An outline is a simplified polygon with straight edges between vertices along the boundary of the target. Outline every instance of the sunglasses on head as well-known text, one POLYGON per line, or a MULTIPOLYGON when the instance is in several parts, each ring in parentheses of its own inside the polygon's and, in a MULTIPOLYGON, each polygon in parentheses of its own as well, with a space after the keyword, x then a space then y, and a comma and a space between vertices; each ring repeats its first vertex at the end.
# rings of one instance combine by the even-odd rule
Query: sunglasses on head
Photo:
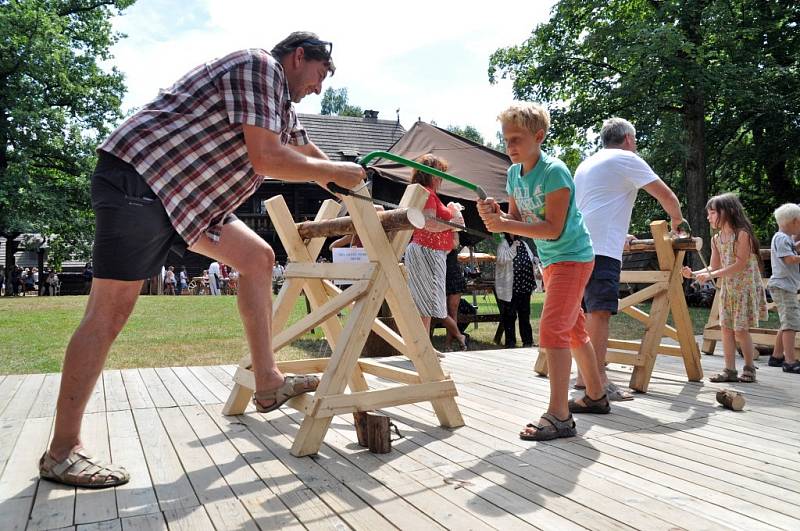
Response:
POLYGON ((333 45, 332 42, 319 40, 320 39, 305 39, 295 44, 296 47, 302 47, 309 46, 320 47, 320 46, 324 47, 325 52, 328 57, 330 57, 332 53, 332 49, 333 45))

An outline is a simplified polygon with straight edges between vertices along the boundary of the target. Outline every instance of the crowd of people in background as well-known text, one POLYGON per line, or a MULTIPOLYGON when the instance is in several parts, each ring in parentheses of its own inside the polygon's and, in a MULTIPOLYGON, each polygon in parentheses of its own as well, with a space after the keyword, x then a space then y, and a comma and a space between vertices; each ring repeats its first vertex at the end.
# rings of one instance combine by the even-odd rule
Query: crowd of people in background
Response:
POLYGON ((56 271, 52 269, 45 268, 40 275, 38 267, 22 267, 17 265, 12 268, 8 280, 5 268, 0 266, 0 296, 27 296, 39 294, 45 296, 58 295, 60 288, 60 280, 56 271))

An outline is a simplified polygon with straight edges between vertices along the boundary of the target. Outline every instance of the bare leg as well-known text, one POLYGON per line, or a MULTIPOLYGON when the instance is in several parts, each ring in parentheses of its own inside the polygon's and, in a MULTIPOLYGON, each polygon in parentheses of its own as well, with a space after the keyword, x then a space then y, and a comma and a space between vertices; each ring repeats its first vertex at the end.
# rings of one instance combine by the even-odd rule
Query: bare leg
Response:
MULTIPOLYGON (((460 293, 447 295, 447 311, 448 315, 457 325, 458 309, 461 297, 460 293)), ((453 334, 445 322, 448 333, 445 338, 445 347, 449 347, 451 340, 455 337, 457 340, 460 335, 460 330, 457 334, 453 334)))
POLYGON ((592 399, 598 399, 605 394, 605 383, 602 379, 597 362, 597 356, 593 347, 593 343, 590 341, 581 346, 572 350, 572 354, 575 359, 580 371, 584 376, 584 381, 586 385, 586 396, 592 399))
POLYGON ((460 333, 455 320, 454 320, 449 316, 442 320, 449 338, 451 336, 455 337, 462 347, 462 349, 465 345, 466 336, 460 333))
POLYGON ((428 334, 430 334, 431 326, 431 317, 429 316, 421 316, 422 324, 423 322, 423 327, 428 334))
MULTIPOLYGON (((784 330, 777 336, 782 338, 783 342, 784 362, 791 364, 796 362, 795 351, 795 340, 796 332, 793 330, 784 330)), ((776 342, 777 344, 777 337, 776 342)))
MULTIPOLYGON (((735 340, 740 344, 744 358, 746 366, 747 365, 753 366, 754 356, 754 348, 751 336, 749 330, 736 330, 734 333, 735 340)), ((726 363, 727 365, 727 358, 726 363)))
POLYGON ((91 285, 91 290, 84 316, 79 326, 73 334, 66 351, 58 400, 54 433, 50 448, 50 455, 57 461, 63 461, 69 454, 71 450, 81 447, 80 432, 82 417, 97 380, 100 375, 112 343, 124 326, 134 307, 142 285, 142 281, 123 281, 95 278, 91 285))
MULTIPOLYGON (((784 345, 786 344, 783 340, 783 334, 788 331, 784 330, 783 331, 779 331, 776 335, 775 343, 772 356, 775 358, 787 360, 787 358, 785 358, 786 348, 784 345)), ((794 349, 792 347, 792 355, 794 349)))
MULTIPOLYGON (((548 348, 544 349, 547 354, 549 372, 550 398, 547 412, 559 419, 566 419, 570 416, 568 405, 568 394, 569 378, 571 370, 571 358, 569 349, 560 349, 548 348)), ((550 422, 544 421, 540 421, 540 425, 546 425, 550 422)))
MULTIPOLYGON (((605 368, 605 363, 607 352, 609 329, 609 325, 611 313, 607 311, 594 311, 586 314, 586 329, 593 345, 596 358, 596 365, 603 385, 607 384, 608 380, 605 368)), ((576 385, 585 385, 582 371, 579 364, 578 376, 576 380, 576 385)))
MULTIPOLYGON (((242 222, 238 220, 223 227, 219 242, 214 243, 204 235, 190 250, 225 262, 240 272, 237 302, 251 354, 252 368, 255 378, 257 392, 274 390, 283 384, 284 378, 277 366, 272 347, 272 314, 271 275, 274 262, 274 254, 270 246, 242 222)), ((262 406, 269 406, 272 401, 261 401, 262 406)))
MULTIPOLYGON (((736 370, 735 358, 736 352, 736 338, 733 330, 725 327, 721 327, 725 369, 736 370)), ((750 354, 752 360, 752 351, 750 354)))

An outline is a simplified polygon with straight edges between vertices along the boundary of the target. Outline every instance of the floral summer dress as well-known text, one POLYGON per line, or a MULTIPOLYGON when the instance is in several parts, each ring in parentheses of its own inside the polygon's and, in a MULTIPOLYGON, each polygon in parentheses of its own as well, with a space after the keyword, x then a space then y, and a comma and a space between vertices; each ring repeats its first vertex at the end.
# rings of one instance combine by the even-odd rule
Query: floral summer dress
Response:
MULTIPOLYGON (((720 284, 720 304, 719 309, 721 326, 735 330, 744 330, 758 326, 760 320, 768 320, 766 295, 762 284, 760 270, 756 256, 751 253, 747 266, 744 270, 732 276, 722 277, 720 284)), ((725 242, 716 234, 713 239, 720 256, 722 267, 726 267, 735 263, 735 239, 725 242)))

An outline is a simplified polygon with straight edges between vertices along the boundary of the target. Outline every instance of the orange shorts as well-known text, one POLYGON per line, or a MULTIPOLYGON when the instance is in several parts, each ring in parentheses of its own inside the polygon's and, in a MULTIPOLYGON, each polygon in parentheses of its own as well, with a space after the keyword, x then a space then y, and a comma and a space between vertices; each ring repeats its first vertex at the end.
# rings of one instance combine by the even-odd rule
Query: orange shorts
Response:
POLYGON ((581 306, 584 290, 593 269, 594 262, 575 262, 571 261, 552 264, 544 268, 543 277, 546 294, 545 301, 540 322, 539 341, 540 347, 558 349, 577 348, 590 341, 585 328, 585 316, 581 306))

